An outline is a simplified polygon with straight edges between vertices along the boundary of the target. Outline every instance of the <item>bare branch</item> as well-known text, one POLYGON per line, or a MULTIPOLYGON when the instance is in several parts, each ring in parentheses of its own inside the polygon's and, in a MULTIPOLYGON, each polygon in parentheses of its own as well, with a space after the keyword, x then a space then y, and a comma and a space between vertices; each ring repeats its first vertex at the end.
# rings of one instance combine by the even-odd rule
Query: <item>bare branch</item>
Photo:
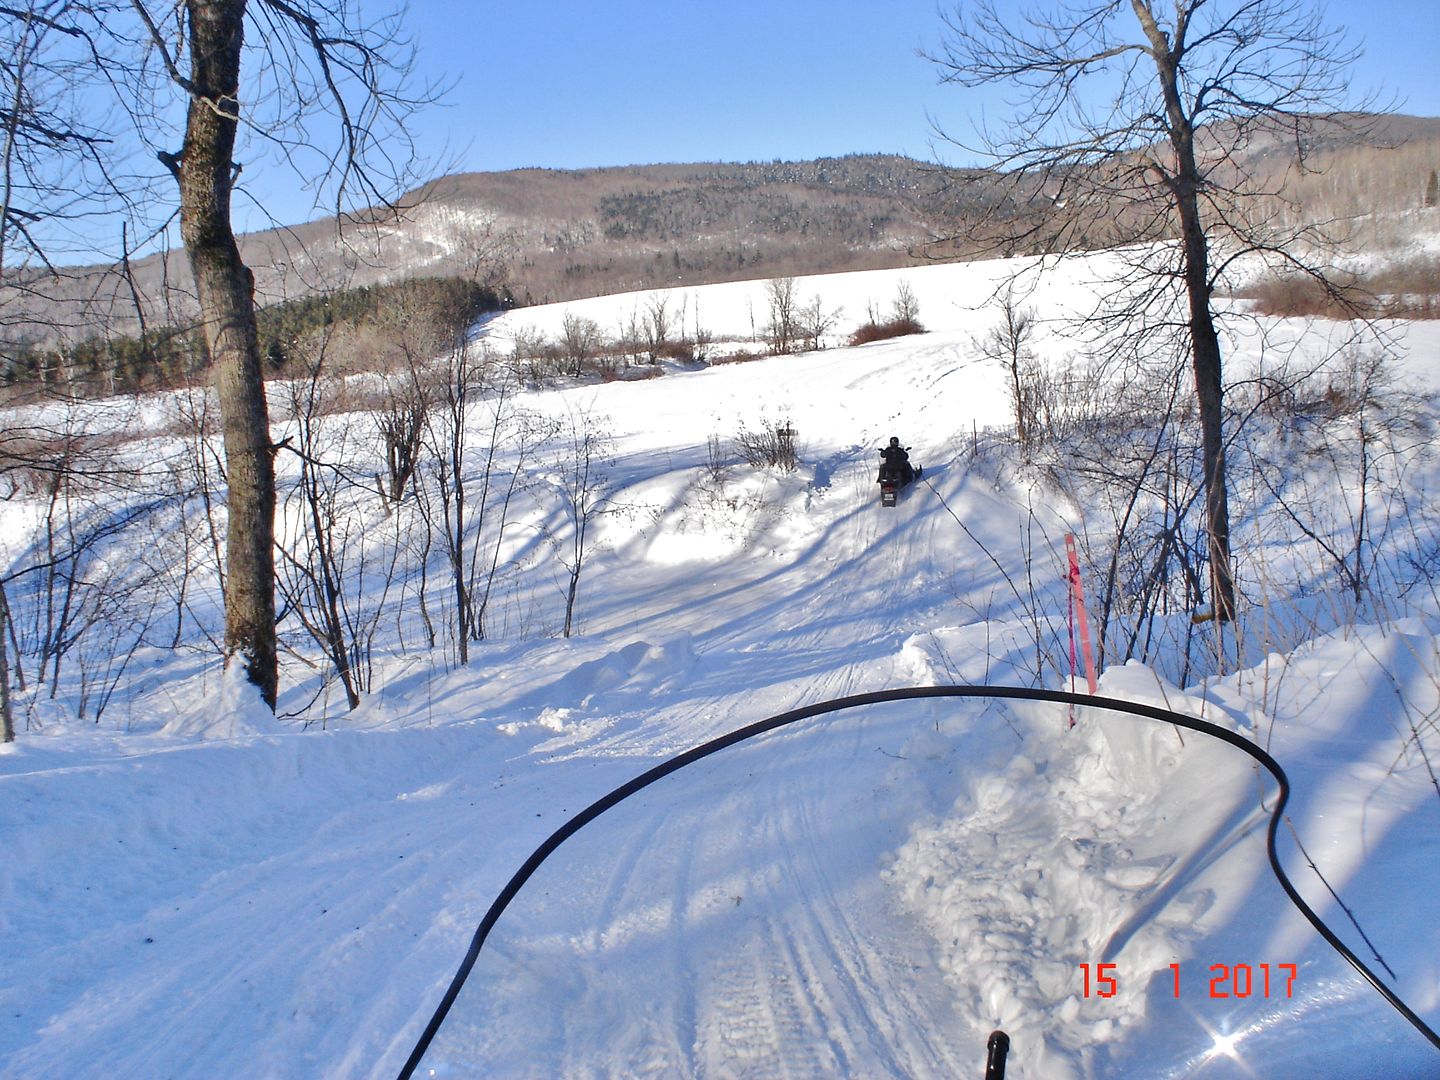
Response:
POLYGON ((196 92, 193 82, 182 74, 170 52, 166 40, 153 20, 143 0, 131 0, 131 4, 148 32, 152 47, 159 56, 171 80, 189 95, 194 96, 196 92))

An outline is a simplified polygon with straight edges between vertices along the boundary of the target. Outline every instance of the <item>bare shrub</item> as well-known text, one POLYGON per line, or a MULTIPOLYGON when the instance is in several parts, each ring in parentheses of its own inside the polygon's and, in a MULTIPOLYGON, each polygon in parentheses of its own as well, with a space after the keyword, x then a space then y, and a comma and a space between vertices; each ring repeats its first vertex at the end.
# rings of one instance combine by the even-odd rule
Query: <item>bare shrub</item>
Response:
POLYGON ((742 427, 735 437, 734 442, 737 451, 744 462, 755 468, 775 468, 787 473, 794 472, 798 466, 797 432, 790 420, 763 419, 758 430, 742 427))
POLYGON ((765 358, 764 354, 746 349, 741 349, 713 357, 709 362, 713 366, 751 362, 765 358))
POLYGON ((707 451, 704 474, 713 487, 720 488, 728 479, 730 460, 722 436, 712 432, 707 439, 707 451))
POLYGON ((413 370, 386 377, 383 403, 372 414, 385 454, 385 475, 375 475, 376 485, 388 511, 400 504, 420 462, 421 452, 431 400, 431 389, 421 371, 413 370))
POLYGON ((521 377, 532 383, 539 383, 561 371, 562 352, 559 346, 552 343, 537 329, 526 327, 515 331, 511 344, 510 367, 521 377))
POLYGON ((1432 254, 1400 261, 1379 269, 1364 278, 1366 286, 1379 300, 1382 316, 1394 318, 1419 319, 1440 319, 1440 258, 1432 254))
POLYGON ((187 618, 221 655, 220 629, 207 626, 190 600, 192 592, 224 594, 224 543, 221 508, 224 501, 224 464, 218 448, 218 412, 207 392, 193 389, 177 393, 172 400, 176 409, 175 432, 183 438, 184 451, 165 464, 169 489, 177 494, 178 523, 166 533, 165 540, 179 548, 171 576, 177 617, 171 647, 178 648, 183 638, 183 628, 187 618))
POLYGON ((75 686, 75 716, 98 722, 157 617, 163 590, 154 550, 129 534, 164 503, 162 475, 118 458, 113 437, 88 433, 93 419, 69 410, 54 430, 28 432, 29 481, 35 484, 34 531, 30 541, 0 576, 7 610, 0 632, 9 636, 4 663, 21 691, 56 699, 63 684, 75 686))
POLYGON ((1240 291, 1237 295, 1254 300, 1254 309, 1257 313, 1281 317, 1319 317, 1335 319, 1347 319, 1353 317, 1357 311, 1374 308, 1374 298, 1355 287, 1341 289, 1330 287, 1307 276, 1289 275, 1265 279, 1240 291))
POLYGON ((568 313, 563 318, 560 347, 570 375, 577 377, 583 375, 587 367, 594 365, 604 346, 604 336, 598 323, 592 319, 568 313))
POLYGON ((1307 382, 1324 382, 1323 413, 1278 418, 1286 433, 1278 457, 1257 440, 1241 444, 1252 460, 1255 483, 1268 495, 1278 521, 1287 522, 1313 545, 1321 557, 1317 565, 1327 568, 1356 607, 1370 599, 1383 550, 1396 528, 1406 527, 1412 504, 1423 493, 1412 490, 1413 480, 1407 478, 1418 456, 1431 444, 1431 434, 1419 420, 1420 410, 1414 397, 1396 384, 1389 355, 1381 351, 1353 346, 1341 354, 1338 370, 1314 373, 1307 382), (1287 467, 1286 456, 1303 455, 1305 469, 1287 467))
POLYGON ((1295 274, 1268 277, 1237 291, 1236 296, 1252 300, 1256 313, 1283 317, 1314 317, 1341 320, 1368 318, 1440 319, 1440 260, 1433 256, 1417 256, 1395 262, 1364 275, 1339 284, 1309 275, 1295 274))
POLYGON ((876 341, 924 333, 924 328, 918 321, 911 319, 894 319, 877 323, 872 319, 853 331, 848 340, 849 345, 858 346, 876 341))

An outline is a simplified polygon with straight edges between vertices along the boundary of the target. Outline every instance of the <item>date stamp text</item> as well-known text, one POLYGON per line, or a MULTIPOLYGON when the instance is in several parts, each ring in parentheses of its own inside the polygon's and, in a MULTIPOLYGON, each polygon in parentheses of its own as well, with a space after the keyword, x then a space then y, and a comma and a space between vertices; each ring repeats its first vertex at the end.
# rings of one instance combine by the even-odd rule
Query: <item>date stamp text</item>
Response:
MULTIPOLYGON (((1201 985, 1208 987, 1209 999, 1292 998, 1299 969, 1295 963, 1215 963, 1208 966, 1208 977, 1200 976, 1201 985)), ((1078 964, 1082 974, 1082 997, 1114 998, 1120 991, 1120 977, 1116 963, 1078 964)), ((1178 962, 1168 965, 1173 996, 1178 999, 1182 992, 1182 967, 1178 962)), ((1186 974, 1185 985, 1191 987, 1194 976, 1186 974)))

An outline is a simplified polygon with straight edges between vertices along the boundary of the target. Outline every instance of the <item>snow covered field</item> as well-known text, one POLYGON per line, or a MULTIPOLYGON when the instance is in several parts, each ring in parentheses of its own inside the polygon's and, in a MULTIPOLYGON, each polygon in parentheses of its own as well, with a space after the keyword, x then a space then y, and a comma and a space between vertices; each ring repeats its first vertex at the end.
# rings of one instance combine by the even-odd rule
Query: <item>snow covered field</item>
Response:
MULTIPOLYGON (((65 695, 23 703, 20 739, 0 753, 0 1078, 388 1077, 399 1071, 495 895, 531 852, 570 815, 670 755, 782 710, 864 691, 946 683, 1070 686, 1047 641, 1066 634, 1063 533, 1104 529, 1064 494, 976 462, 985 427, 1009 422, 1004 372, 976 352, 1004 266, 975 264, 799 280, 798 293, 844 309, 842 332, 910 284, 926 335, 627 381, 527 392, 531 408, 608 417, 614 501, 580 591, 577 636, 556 635, 564 583, 552 560, 535 557, 509 586, 496 633, 457 668, 443 649, 382 655, 372 690, 350 715, 303 662, 287 662, 277 722, 204 652, 147 651, 99 724, 76 719, 65 695), (721 485, 707 477, 707 438, 769 419, 792 421, 804 449, 795 475, 730 466, 721 485), (894 433, 911 446, 927 480, 882 512, 874 488, 875 449, 894 433)), ((894 703, 805 722, 723 752, 660 782, 583 829, 543 866, 503 916, 417 1076, 980 1077, 990 1030, 1011 1035, 1010 1077, 1440 1077, 1440 1057, 1292 909, 1263 861, 1272 785, 1244 754, 1188 731, 1101 711, 1015 702, 894 703)), ((1242 669, 1175 686, 1154 666, 1119 664, 1101 673, 1100 693, 1188 713, 1252 736, 1286 768, 1294 788, 1280 853, 1305 898, 1432 1028, 1440 1025, 1440 788, 1440 612, 1432 591, 1397 599, 1387 618, 1347 618, 1315 577, 1310 593, 1246 607, 1242 669), (1309 634, 1273 643, 1264 633, 1284 606, 1312 612, 1309 634)), ((1104 287, 1106 256, 1071 264, 1034 296, 1042 360, 1064 366, 1076 347, 1059 320, 1104 287)), ((766 313, 762 283, 675 290, 672 299, 722 340, 747 338, 766 313)), ((555 335, 567 311, 617 326, 645 297, 611 297, 509 313, 485 328, 496 344, 529 327, 555 335)), ((1236 328, 1230 375, 1253 370, 1287 338, 1318 357, 1330 330, 1275 322, 1236 328)), ((1440 389, 1440 331, 1417 323, 1396 344, 1400 372, 1426 394, 1440 389)), ((6 560, 19 558, 40 510, 20 497, 1 506, 6 560)), ((1420 507, 1437 477, 1419 458, 1407 481, 1420 507)), ((128 421, 161 432, 160 402, 128 421)), ((1293 559, 1317 558, 1296 536, 1293 559)))

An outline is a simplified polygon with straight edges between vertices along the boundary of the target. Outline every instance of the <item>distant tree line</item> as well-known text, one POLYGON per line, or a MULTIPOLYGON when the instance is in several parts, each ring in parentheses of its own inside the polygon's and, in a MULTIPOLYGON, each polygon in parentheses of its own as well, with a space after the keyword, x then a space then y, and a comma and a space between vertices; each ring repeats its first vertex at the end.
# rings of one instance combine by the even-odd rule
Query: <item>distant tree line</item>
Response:
POLYGON ((603 233, 610 240, 632 239, 679 240, 710 232, 756 231, 779 236, 813 234, 852 243, 873 243, 901 224, 897 210, 880 205, 867 208, 855 199, 837 203, 793 199, 783 192, 745 190, 733 187, 713 187, 625 193, 601 198, 599 205, 603 233))
MULTIPOLYGON (((0 362, 0 383, 10 386, 63 385, 69 392, 92 393, 130 392, 179 385, 207 371, 209 363, 202 335, 196 327, 164 326, 139 335, 117 334, 94 335, 70 346, 25 344, 9 349, 0 362)), ((268 374, 284 374, 298 342, 322 330, 360 330, 376 321, 403 299, 408 309, 424 316, 468 323, 482 315, 516 306, 509 291, 457 276, 427 278, 337 290, 262 307, 257 312, 258 336, 268 374)))

